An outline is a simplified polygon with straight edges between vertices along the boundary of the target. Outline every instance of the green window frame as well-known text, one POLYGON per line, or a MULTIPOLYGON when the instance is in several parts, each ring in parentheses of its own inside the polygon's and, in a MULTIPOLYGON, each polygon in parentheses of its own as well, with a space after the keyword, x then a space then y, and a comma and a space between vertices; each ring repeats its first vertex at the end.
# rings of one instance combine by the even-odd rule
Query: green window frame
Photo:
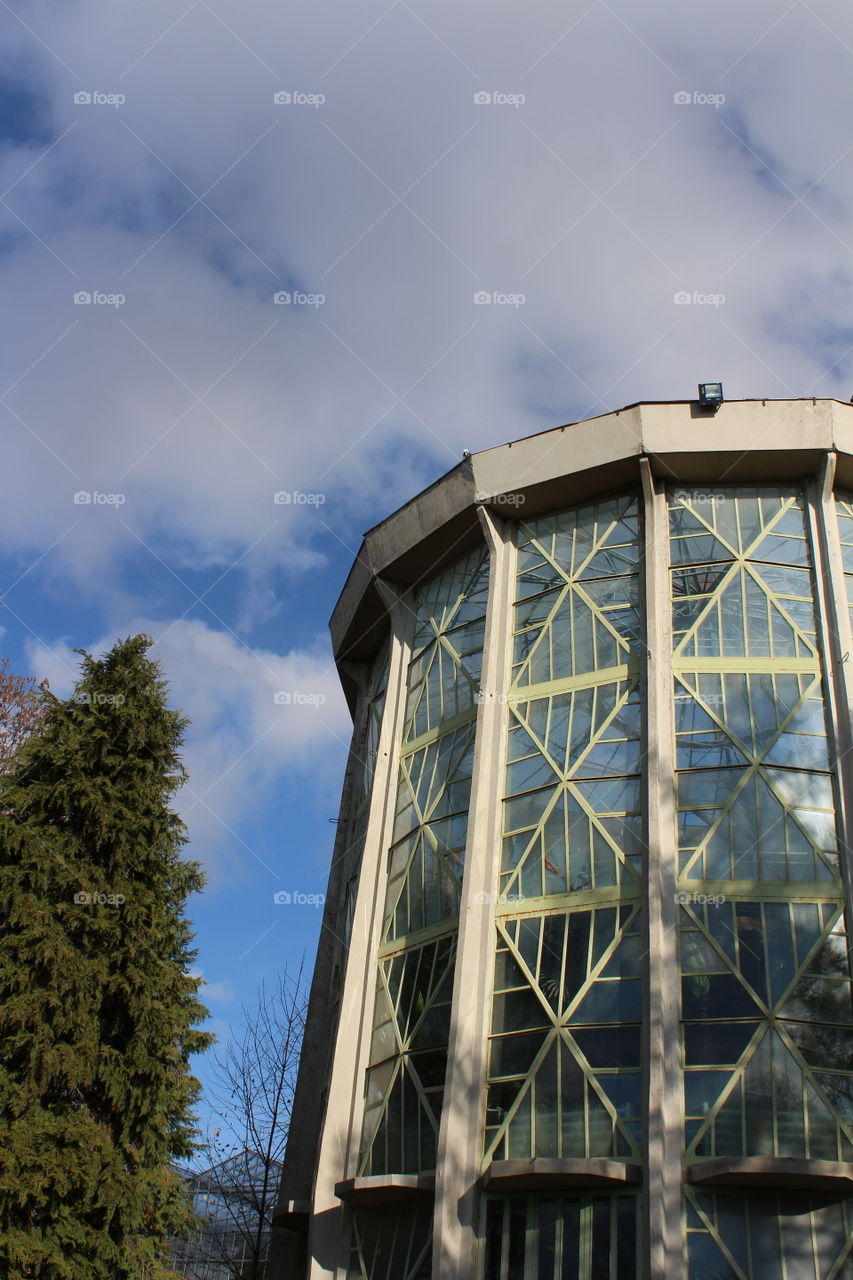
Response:
POLYGON ((685 1156, 687 1163, 716 1156, 760 1156, 850 1160, 853 1152, 853 1008, 830 748, 817 617, 818 603, 804 498, 798 487, 769 485, 669 491, 673 633, 674 717, 679 859, 678 886, 685 1156))
POLYGON ((379 954, 372 1037, 365 1082, 365 1105, 358 1173, 364 1175, 433 1172, 445 1079, 458 920, 465 851, 490 565, 487 549, 481 546, 426 581, 412 594, 413 634, 393 830, 388 855, 384 914, 379 954))
POLYGON ((496 907, 497 950, 490 1042, 484 1163, 521 1157, 641 1159, 642 1095, 641 869, 644 851, 641 788, 642 711, 639 695, 641 637, 639 503, 629 492, 518 525, 512 681, 510 685, 503 842, 496 907))

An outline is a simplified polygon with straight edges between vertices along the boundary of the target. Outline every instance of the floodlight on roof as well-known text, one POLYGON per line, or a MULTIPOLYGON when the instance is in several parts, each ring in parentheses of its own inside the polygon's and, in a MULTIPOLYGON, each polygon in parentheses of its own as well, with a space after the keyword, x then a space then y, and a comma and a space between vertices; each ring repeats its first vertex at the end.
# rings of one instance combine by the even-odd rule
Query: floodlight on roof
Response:
POLYGON ((700 404, 707 407, 717 408, 722 404, 724 400, 722 383, 717 382, 698 384, 699 400, 700 404))

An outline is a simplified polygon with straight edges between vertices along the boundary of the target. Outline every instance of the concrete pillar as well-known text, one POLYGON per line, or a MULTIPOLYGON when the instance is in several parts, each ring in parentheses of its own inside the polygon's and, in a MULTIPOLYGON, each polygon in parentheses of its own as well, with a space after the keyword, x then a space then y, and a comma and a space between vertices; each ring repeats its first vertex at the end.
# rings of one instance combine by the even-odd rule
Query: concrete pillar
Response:
POLYGON ((840 538, 835 506, 834 485, 837 457, 834 452, 827 452, 819 478, 808 486, 809 519, 812 536, 818 609, 818 632, 824 656, 827 705, 829 711, 832 748, 836 769, 836 797, 842 869, 846 884, 848 911, 851 906, 851 892, 853 888, 853 741, 853 645, 840 538))
POLYGON ((439 1133, 434 1227, 433 1280, 469 1280, 475 1272, 477 1186, 482 1162, 486 1099, 485 1094, 495 946, 494 919, 502 828, 503 773, 505 750, 511 626, 513 550, 506 524, 480 507, 479 512, 490 551, 490 585, 469 816, 454 984, 446 1086, 439 1133))
POLYGON ((336 1183, 356 1174, 363 1109, 364 1074, 371 1034, 378 947, 383 914, 386 859, 393 823, 401 738, 406 700, 406 676, 410 652, 411 614, 398 591, 380 581, 380 589, 390 613, 392 634, 387 692, 376 761, 356 905, 343 990, 336 1046, 332 1063, 327 1104, 317 1168, 308 1244, 309 1280, 345 1276, 349 1232, 344 1209, 334 1190, 336 1183))
MULTIPOLYGON (((363 761, 369 710, 366 697, 368 670, 365 664, 349 664, 349 674, 360 690, 352 740, 348 755, 322 921, 311 985, 299 1067, 276 1211, 286 1213, 292 1204, 309 1204, 323 1117, 325 1086, 330 1068, 329 1054, 334 1041, 336 1017, 334 996, 335 970, 345 964, 345 949, 340 935, 350 848, 353 833, 355 780, 363 761)), ((276 1228, 275 1245, 270 1252, 271 1280, 301 1280, 305 1273, 305 1232, 276 1228)))
POLYGON ((645 768, 647 828, 646 920, 648 955, 644 1058, 648 1082, 647 1145, 645 1161, 645 1187, 648 1251, 646 1280, 680 1280, 683 1274, 681 1212, 682 1104, 679 1045, 679 1000, 677 935, 677 852, 675 834, 672 698, 672 649, 667 500, 664 489, 656 487, 648 457, 640 458, 645 510, 644 576, 647 631, 645 768))

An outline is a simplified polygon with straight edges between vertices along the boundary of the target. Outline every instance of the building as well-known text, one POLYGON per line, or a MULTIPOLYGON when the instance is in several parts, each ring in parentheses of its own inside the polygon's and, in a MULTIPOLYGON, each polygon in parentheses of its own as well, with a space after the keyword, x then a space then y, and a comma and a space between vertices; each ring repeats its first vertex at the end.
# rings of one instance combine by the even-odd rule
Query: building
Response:
POLYGON ((257 1152, 246 1149, 202 1171, 182 1173, 191 1194, 193 1211, 200 1221, 200 1229, 190 1240, 173 1240, 170 1265, 186 1280, 265 1280, 271 1233, 269 1218, 276 1186, 283 1170, 279 1161, 267 1161, 257 1152))
POLYGON ((277 1221, 287 1231, 276 1274, 358 1280, 589 1280, 600 1277, 703 1280, 853 1277, 853 1013, 844 906, 850 883, 853 782, 853 406, 830 400, 644 403, 472 455, 367 534, 331 620, 333 643, 355 723, 277 1221))

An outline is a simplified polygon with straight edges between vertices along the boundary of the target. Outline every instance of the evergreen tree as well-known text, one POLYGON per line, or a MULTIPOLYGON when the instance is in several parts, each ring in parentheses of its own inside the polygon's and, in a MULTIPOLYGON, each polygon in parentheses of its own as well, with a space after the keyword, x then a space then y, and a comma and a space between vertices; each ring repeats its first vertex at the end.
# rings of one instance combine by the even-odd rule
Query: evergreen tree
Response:
POLYGON ((178 752, 186 721, 166 707, 166 689, 157 665, 145 656, 152 640, 139 635, 117 644, 101 661, 83 653, 82 676, 73 696, 64 702, 43 691, 46 710, 37 732, 24 743, 0 788, 0 1275, 21 1280, 162 1280, 167 1237, 185 1229, 191 1219, 187 1198, 170 1163, 197 1150, 192 1106, 200 1087, 187 1068, 190 1054, 205 1049, 213 1038, 194 1026, 208 1014, 197 998, 199 979, 189 976, 191 931, 184 915, 185 899, 204 883, 198 864, 180 859, 185 830, 169 801, 186 777, 178 752))

